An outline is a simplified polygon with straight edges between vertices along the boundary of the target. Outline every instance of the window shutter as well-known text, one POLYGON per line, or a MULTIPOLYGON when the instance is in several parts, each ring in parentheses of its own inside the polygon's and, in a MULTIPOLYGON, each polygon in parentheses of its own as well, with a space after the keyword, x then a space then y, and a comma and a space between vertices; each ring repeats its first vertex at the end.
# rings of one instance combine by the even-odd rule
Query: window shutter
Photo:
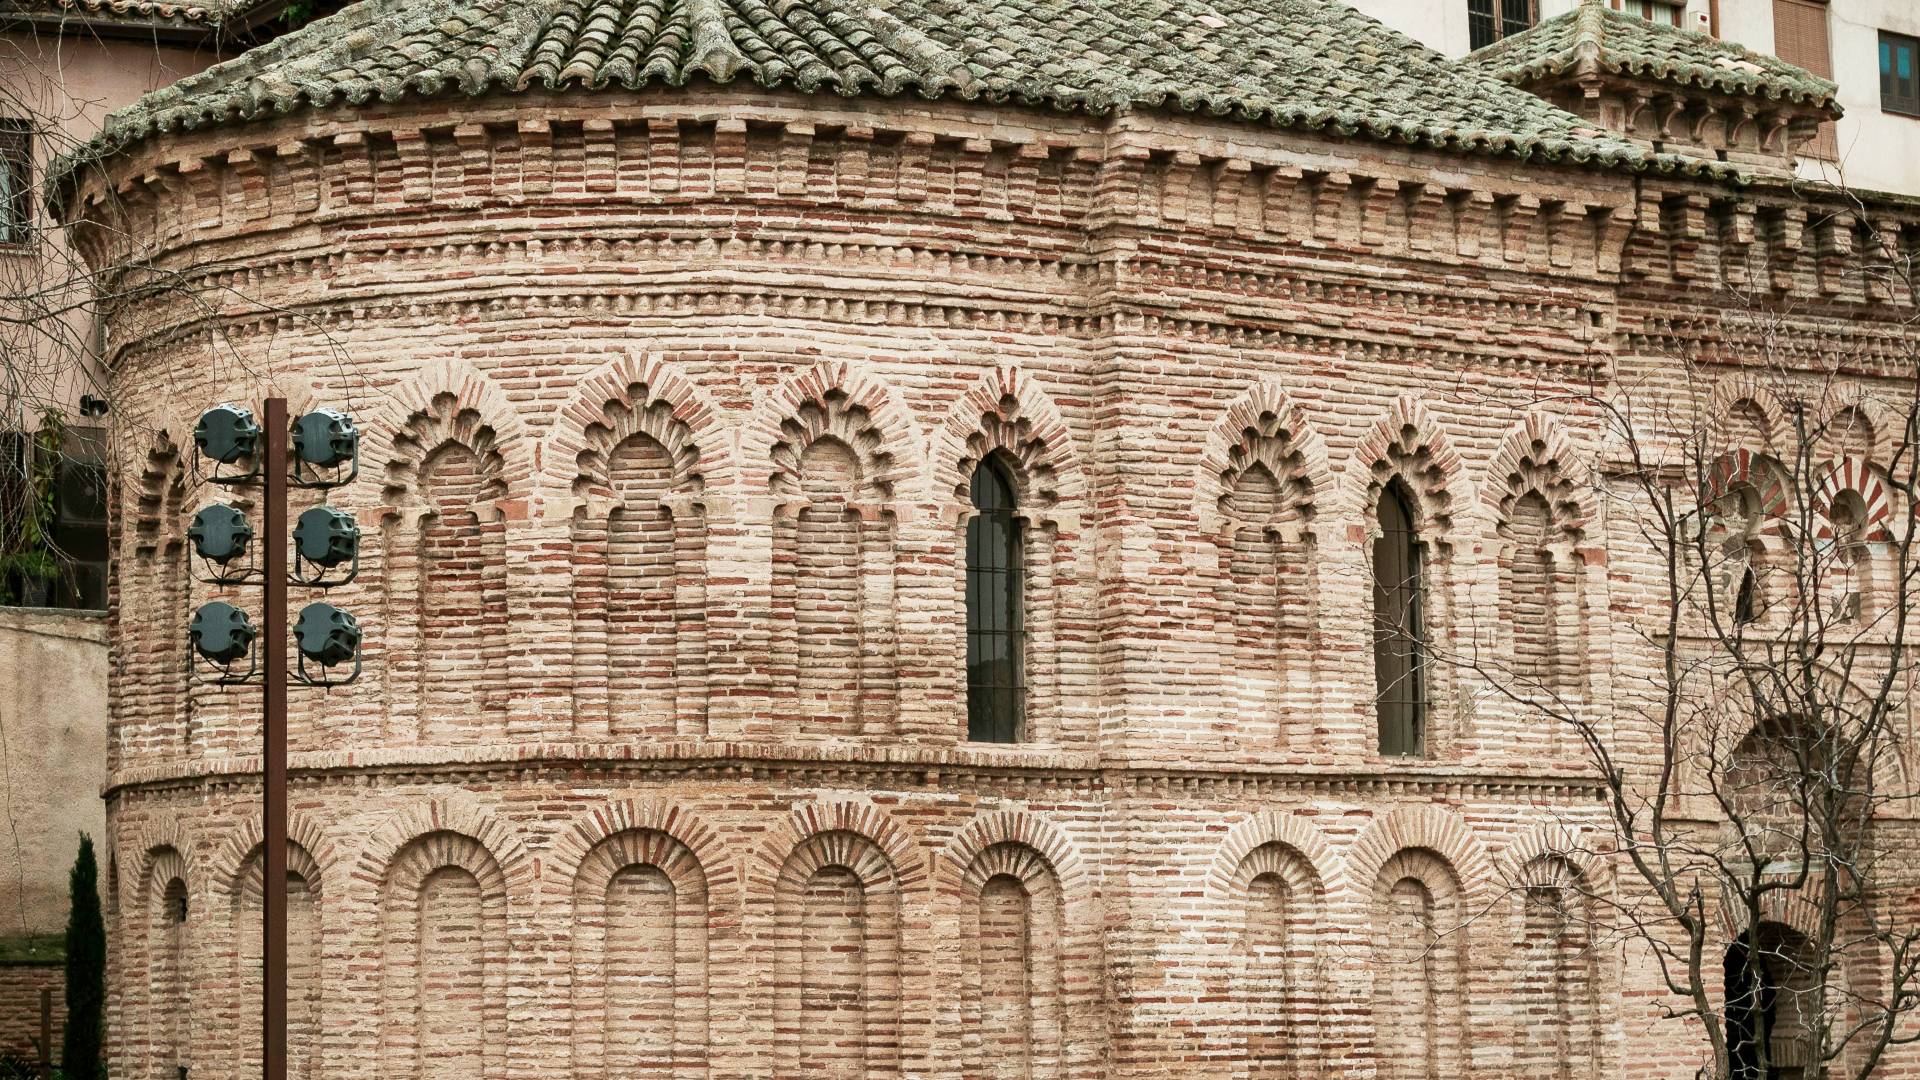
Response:
MULTIPOLYGON (((1828 7, 1825 0, 1773 0, 1775 40, 1775 56, 1823 78, 1833 78, 1828 22, 1828 7)), ((1839 157, 1834 123, 1821 124, 1818 134, 1802 151, 1810 157, 1831 160, 1839 157)))
POLYGON ((1775 52, 1778 57, 1821 77, 1831 79, 1833 75, 1828 30, 1828 9, 1825 3, 1814 0, 1774 0, 1775 52))
POLYGON ((1879 43, 1882 104, 1883 110, 1908 115, 1920 115, 1920 39, 1881 30, 1879 43))

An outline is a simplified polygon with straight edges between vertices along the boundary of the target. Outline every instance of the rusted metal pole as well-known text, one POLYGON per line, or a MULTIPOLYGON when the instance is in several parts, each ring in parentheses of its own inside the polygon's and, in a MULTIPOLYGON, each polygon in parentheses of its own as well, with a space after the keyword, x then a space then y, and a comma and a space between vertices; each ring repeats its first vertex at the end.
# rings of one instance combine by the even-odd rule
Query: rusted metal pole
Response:
POLYGON ((271 397, 265 401, 264 522, 264 586, 262 639, 264 655, 263 747, 264 822, 262 1059, 264 1080, 285 1080, 287 1073, 287 869, 288 549, 288 410, 285 398, 271 397))
POLYGON ((41 1080, 52 1080, 52 1053, 51 1049, 52 1029, 52 989, 44 987, 40 990, 40 1027, 38 1072, 41 1080))

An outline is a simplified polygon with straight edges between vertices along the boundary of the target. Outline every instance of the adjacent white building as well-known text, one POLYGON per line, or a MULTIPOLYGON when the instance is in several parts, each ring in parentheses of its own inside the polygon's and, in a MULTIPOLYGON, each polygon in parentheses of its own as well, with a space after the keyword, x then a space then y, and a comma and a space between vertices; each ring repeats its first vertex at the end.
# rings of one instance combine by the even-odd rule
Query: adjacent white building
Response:
MULTIPOLYGON (((1920 195, 1920 0, 1587 0, 1717 37, 1784 59, 1837 82, 1844 116, 1800 164, 1804 175, 1856 188, 1920 195)), ((1584 0, 1347 0, 1354 7, 1442 52, 1458 56, 1576 8, 1584 0)))

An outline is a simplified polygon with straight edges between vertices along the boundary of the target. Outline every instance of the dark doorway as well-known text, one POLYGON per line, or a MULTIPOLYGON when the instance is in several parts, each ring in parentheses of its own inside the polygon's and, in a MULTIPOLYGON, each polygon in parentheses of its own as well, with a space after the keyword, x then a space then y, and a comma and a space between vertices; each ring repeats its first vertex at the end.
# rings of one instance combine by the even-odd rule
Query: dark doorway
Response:
POLYGON ((1762 923, 1752 935, 1744 935, 1728 949, 1725 958, 1725 1025, 1733 1080, 1800 1080, 1812 1074, 1810 1032, 1802 1014, 1811 1007, 1812 973, 1807 938, 1788 927, 1775 923, 1762 923))

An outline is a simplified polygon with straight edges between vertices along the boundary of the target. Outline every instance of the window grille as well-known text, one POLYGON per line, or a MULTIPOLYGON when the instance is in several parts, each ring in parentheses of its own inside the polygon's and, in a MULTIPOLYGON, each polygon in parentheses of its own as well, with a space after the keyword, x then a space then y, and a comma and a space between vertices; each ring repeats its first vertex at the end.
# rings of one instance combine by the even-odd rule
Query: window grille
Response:
POLYGON ((971 480, 971 498, 975 513, 967 524, 966 554, 967 673, 968 677, 968 738, 977 742, 1015 743, 1024 737, 1025 704, 1023 626, 1024 577, 1022 524, 1016 513, 1016 492, 1010 477, 1000 464, 990 459, 977 466, 971 480))
POLYGON ((32 144, 30 128, 24 121, 0 118, 0 247, 25 245, 29 240, 32 221, 32 144))
POLYGON ((1470 47, 1477 50, 1505 37, 1523 32, 1533 26, 1537 17, 1536 0, 1468 0, 1468 10, 1470 47))
POLYGON ((1423 756, 1427 708, 1423 608, 1423 549, 1405 493, 1395 481, 1382 494, 1377 513, 1380 532, 1373 545, 1374 603, 1374 650, 1380 754, 1392 756, 1423 756))

